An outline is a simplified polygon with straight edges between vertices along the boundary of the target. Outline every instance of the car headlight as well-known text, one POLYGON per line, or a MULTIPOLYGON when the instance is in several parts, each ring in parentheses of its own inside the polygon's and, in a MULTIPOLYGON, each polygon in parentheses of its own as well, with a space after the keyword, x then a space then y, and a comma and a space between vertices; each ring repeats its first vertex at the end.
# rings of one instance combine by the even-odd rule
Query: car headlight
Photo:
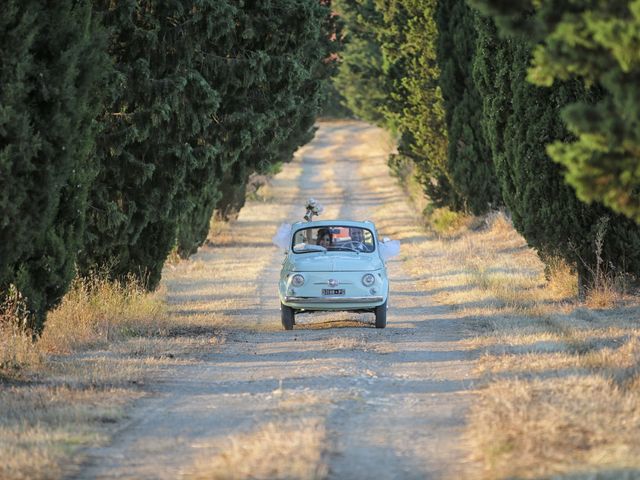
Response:
POLYGON ((299 287, 303 285, 305 281, 305 280, 304 276, 300 274, 296 274, 292 277, 291 282, 291 284, 295 287, 299 287))
POLYGON ((375 282, 375 278, 373 274, 367 273, 362 278, 362 282, 364 286, 368 287, 372 286, 375 282))

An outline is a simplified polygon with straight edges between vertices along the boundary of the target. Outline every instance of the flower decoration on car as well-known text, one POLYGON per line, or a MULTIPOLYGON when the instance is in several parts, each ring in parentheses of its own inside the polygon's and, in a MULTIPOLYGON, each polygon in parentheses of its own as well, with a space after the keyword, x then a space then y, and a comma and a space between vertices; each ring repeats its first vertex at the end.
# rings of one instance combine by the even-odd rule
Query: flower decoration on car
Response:
POLYGON ((313 217, 320 215, 323 211, 322 205, 313 198, 309 198, 306 205, 306 213, 303 218, 307 221, 312 221, 313 217))

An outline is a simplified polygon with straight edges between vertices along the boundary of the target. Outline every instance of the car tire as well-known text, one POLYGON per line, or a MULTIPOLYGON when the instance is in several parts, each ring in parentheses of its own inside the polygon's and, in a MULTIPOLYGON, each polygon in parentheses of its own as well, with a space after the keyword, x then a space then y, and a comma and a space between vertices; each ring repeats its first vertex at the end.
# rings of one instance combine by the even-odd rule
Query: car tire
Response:
POLYGON ((375 327, 381 329, 386 327, 387 307, 387 300, 381 305, 375 308, 374 312, 375 314, 375 327))
POLYGON ((293 308, 287 306, 281 303, 281 319, 282 325, 285 330, 292 330, 295 323, 295 313, 293 308))

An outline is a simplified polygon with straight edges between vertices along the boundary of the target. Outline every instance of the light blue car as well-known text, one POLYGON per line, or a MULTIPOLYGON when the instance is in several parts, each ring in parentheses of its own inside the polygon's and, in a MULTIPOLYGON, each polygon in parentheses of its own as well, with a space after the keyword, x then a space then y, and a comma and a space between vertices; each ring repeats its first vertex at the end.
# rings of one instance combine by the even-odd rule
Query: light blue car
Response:
POLYGON ((324 311, 374 312, 376 328, 385 328, 386 322, 389 286, 386 268, 374 224, 368 221, 363 222, 334 220, 322 221, 299 222, 292 225, 279 283, 279 295, 281 303, 281 318, 283 327, 288 331, 294 327, 296 314, 324 311))

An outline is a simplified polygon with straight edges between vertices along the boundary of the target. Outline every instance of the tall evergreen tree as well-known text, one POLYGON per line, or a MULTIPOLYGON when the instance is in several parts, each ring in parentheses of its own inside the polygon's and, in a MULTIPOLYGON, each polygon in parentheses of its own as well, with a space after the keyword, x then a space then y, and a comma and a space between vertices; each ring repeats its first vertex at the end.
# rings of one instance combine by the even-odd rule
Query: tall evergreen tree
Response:
POLYGON ((0 26, 0 49, 2 60, 0 67, 0 296, 13 284, 26 298, 31 315, 29 327, 38 332, 43 326, 47 310, 56 305, 68 288, 75 272, 74 265, 78 251, 81 247, 87 201, 87 191, 96 171, 93 155, 95 135, 95 118, 100 107, 100 85, 109 68, 108 59, 105 53, 105 37, 88 1, 76 0, 61 0, 54 3, 41 0, 9 0, 4 2, 0 26))
POLYGON ((442 95, 438 84, 439 70, 436 60, 437 30, 434 17, 437 0, 341 0, 338 4, 340 13, 346 24, 347 42, 335 84, 347 99, 348 106, 358 117, 384 127, 399 136, 398 153, 390 158, 390 164, 402 163, 405 158, 415 165, 419 180, 426 193, 436 206, 447 206, 457 210, 464 209, 464 201, 456 187, 447 165, 447 136, 442 95))
POLYGON ((482 5, 494 15, 506 31, 512 34, 521 34, 524 26, 530 41, 537 44, 528 78, 537 85, 546 86, 573 78, 581 79, 586 86, 598 89, 601 94, 597 101, 587 102, 578 99, 563 110, 563 117, 569 129, 576 136, 571 141, 551 143, 548 151, 552 158, 566 167, 566 180, 575 188, 580 198, 586 201, 600 201, 640 223, 640 0, 615 0, 604 2, 584 0, 569 2, 521 0, 515 5, 493 0, 484 0, 482 5))
POLYGON ((569 103, 588 98, 588 94, 578 82, 566 82, 549 89, 536 87, 525 80, 531 52, 527 41, 511 37, 500 40, 491 20, 478 19, 478 35, 476 55, 474 61, 474 78, 483 99, 483 125, 491 150, 505 203, 512 214, 514 226, 539 253, 543 260, 555 255, 564 258, 578 269, 581 286, 587 285, 592 279, 592 274, 598 261, 594 244, 602 218, 609 218, 601 256, 606 264, 620 271, 640 272, 640 229, 631 221, 598 204, 590 206, 579 201, 572 189, 563 182, 561 168, 546 155, 545 145, 553 141, 568 141, 572 138, 559 116, 559 111, 569 103))
POLYGON ((401 0, 392 2, 376 0, 376 4, 384 19, 383 25, 378 31, 386 74, 392 85, 390 99, 385 103, 384 112, 390 124, 399 130, 401 137, 398 148, 400 155, 411 158, 417 166, 421 181, 426 193, 435 205, 460 210, 464 208, 464 201, 457 188, 447 165, 447 135, 442 94, 438 81, 440 73, 436 58, 437 27, 435 21, 436 0, 401 0))
POLYGON ((225 126, 231 134, 228 140, 243 146, 236 159, 226 162, 233 166, 225 174, 223 195, 217 207, 223 216, 236 212, 244 205, 246 183, 250 174, 267 172, 275 162, 290 160, 296 149, 313 138, 315 121, 324 100, 325 85, 335 68, 334 54, 339 44, 334 40, 336 27, 328 2, 313 0, 276 0, 275 5, 266 3, 245 4, 237 24, 249 26, 251 34, 244 35, 240 51, 246 51, 251 56, 259 55, 260 61, 246 67, 251 73, 251 84, 247 85, 245 97, 233 98, 229 105, 223 104, 222 110, 233 109, 229 118, 231 122, 225 126), (276 37, 272 32, 280 32, 276 37))
POLYGON ((81 269, 84 274, 96 267, 105 268, 113 279, 134 275, 151 290, 158 284, 165 259, 175 243, 179 221, 191 204, 187 194, 188 188, 202 188, 215 198, 216 183, 187 184, 187 177, 193 181, 193 173, 215 163, 218 150, 208 137, 208 131, 220 102, 219 94, 206 79, 207 69, 214 68, 205 62, 208 46, 234 29, 233 12, 225 2, 174 0, 125 0, 121 2, 94 0, 94 4, 104 13, 104 20, 111 33, 110 53, 118 70, 111 84, 109 106, 101 118, 103 128, 98 142, 99 174, 91 192, 87 241, 81 257, 81 269))
POLYGON ((335 4, 337 11, 345 25, 344 31, 345 43, 344 48, 340 55, 340 64, 338 72, 334 80, 336 87, 346 100, 346 105, 357 117, 382 127, 387 127, 387 119, 384 114, 384 109, 391 93, 391 84, 384 70, 382 54, 378 34, 383 25, 383 16, 376 7, 375 0, 337 0, 335 4))
POLYGON ((465 0, 440 0, 437 5, 436 16, 438 30, 437 39, 437 60, 440 70, 439 83, 442 93, 448 137, 447 169, 456 190, 462 198, 466 209, 475 214, 485 213, 491 208, 501 204, 501 195, 490 151, 481 128, 482 101, 472 77, 472 65, 476 44, 476 31, 475 18, 477 13, 466 4, 465 0))
POLYGON ((274 0, 270 2, 238 2, 210 0, 172 0, 166 3, 155 0, 128 0, 117 3, 93 0, 105 12, 105 20, 112 33, 111 52, 119 71, 111 88, 112 102, 104 117, 104 130, 100 138, 101 171, 92 193, 88 242, 82 258, 83 273, 100 266, 116 278, 134 274, 151 289, 158 283, 164 261, 177 240, 179 253, 185 257, 193 253, 206 237, 213 209, 236 210, 244 203, 244 187, 250 173, 269 168, 272 163, 290 158, 294 150, 313 136, 313 123, 320 106, 322 86, 331 72, 331 62, 326 61, 333 47, 325 32, 331 24, 329 6, 317 0, 274 0))

